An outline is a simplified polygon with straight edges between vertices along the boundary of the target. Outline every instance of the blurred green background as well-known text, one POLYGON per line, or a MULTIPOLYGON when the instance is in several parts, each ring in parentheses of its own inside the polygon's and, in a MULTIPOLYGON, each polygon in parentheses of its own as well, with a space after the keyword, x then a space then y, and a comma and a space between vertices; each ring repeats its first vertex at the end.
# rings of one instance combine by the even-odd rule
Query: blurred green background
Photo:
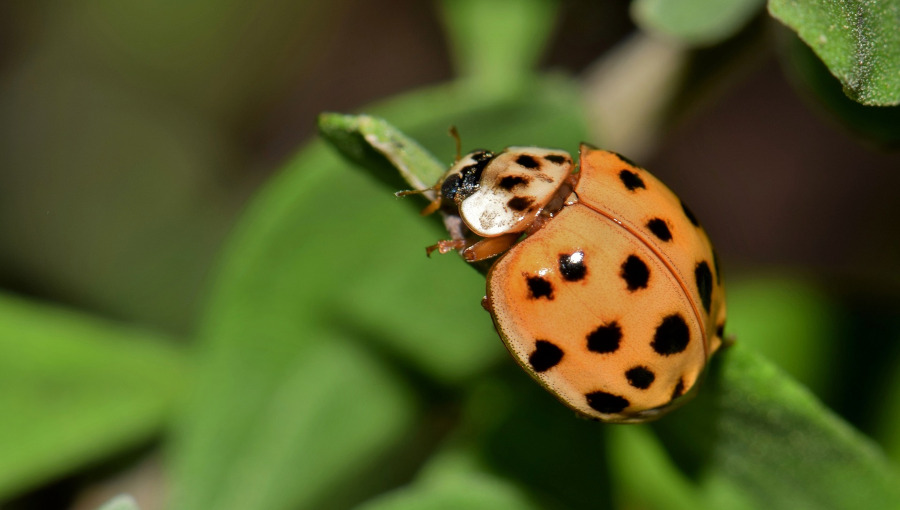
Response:
POLYGON ((708 402, 658 427, 615 427, 579 421, 513 367, 480 305, 484 280, 454 256, 425 259, 423 248, 443 235, 435 223, 417 218, 417 199, 396 200, 386 187, 316 138, 316 115, 327 110, 383 115, 448 164, 455 148, 445 129, 458 126, 465 150, 537 143, 574 151, 580 140, 623 153, 650 169, 691 204, 715 242, 727 276, 731 330, 741 347, 764 355, 829 407, 853 451, 889 485, 900 457, 900 209, 900 114, 897 106, 863 106, 848 99, 820 60, 757 1, 733 1, 723 13, 698 0, 680 2, 684 20, 656 2, 502 0, 497 2, 202 1, 194 2, 0 2, 0 507, 16 509, 93 508, 122 491, 133 494, 141 508, 555 508, 842 507, 846 501, 886 502, 879 490, 823 501, 802 497, 832 482, 808 480, 810 487, 777 488, 755 475, 766 463, 708 475, 714 463, 673 446, 708 402), (651 472, 658 490, 643 492, 640 480, 651 472))

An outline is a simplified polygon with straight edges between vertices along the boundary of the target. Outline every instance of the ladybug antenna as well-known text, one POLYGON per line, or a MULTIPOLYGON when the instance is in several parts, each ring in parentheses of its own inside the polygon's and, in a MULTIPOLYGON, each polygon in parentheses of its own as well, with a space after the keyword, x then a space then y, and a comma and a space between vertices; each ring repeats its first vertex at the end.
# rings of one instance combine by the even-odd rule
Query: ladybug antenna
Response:
POLYGON ((422 194, 429 192, 434 190, 434 188, 427 188, 419 190, 418 189, 408 190, 404 190, 395 192, 394 195, 397 197, 403 197, 411 195, 422 194))
POLYGON ((461 159, 461 139, 457 129, 455 125, 450 125, 449 132, 450 136, 454 138, 455 142, 456 150, 456 154, 454 164, 461 159))
MULTIPOLYGON (((430 215, 439 209, 441 205, 441 198, 439 195, 430 200, 429 204, 420 212, 422 216, 430 215)), ((408 190, 398 191, 393 194, 397 197, 403 197, 411 195, 422 194, 433 191, 437 191, 438 187, 437 184, 435 187, 418 190, 408 190)))

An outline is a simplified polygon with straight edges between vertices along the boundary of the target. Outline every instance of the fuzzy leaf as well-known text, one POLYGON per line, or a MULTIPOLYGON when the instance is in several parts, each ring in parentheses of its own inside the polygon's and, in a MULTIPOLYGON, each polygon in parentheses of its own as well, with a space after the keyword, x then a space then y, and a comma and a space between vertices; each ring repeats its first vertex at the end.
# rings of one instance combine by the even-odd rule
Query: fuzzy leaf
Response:
POLYGON ((366 115, 345 115, 334 113, 322 113, 318 119, 318 127, 320 135, 338 148, 341 153, 357 164, 367 167, 374 176, 389 186, 395 188, 410 186, 414 189, 425 189, 437 182, 446 170, 445 166, 420 145, 383 120, 378 118, 366 115))
POLYGON ((867 105, 887 106, 900 104, 900 7, 900 0, 770 0, 768 6, 772 15, 797 33, 804 42, 811 47, 844 86, 844 91, 850 98, 867 105))
POLYGON ((812 97, 847 128, 856 135, 873 141, 887 149, 900 147, 900 105, 888 106, 872 106, 861 104, 849 98, 844 92, 840 81, 830 73, 827 67, 803 41, 787 28, 783 28, 778 33, 778 47, 781 53, 784 71, 793 78, 792 82, 800 86, 801 92, 812 97))

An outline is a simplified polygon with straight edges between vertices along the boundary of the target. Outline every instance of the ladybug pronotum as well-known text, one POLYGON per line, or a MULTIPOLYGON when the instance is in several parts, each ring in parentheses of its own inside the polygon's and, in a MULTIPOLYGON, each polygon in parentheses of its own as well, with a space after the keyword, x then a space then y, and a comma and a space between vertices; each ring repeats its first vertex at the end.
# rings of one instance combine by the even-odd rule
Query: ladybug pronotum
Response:
POLYGON ((690 209, 657 178, 618 154, 581 145, 578 173, 570 155, 564 151, 532 147, 510 147, 497 155, 481 149, 458 159, 435 187, 439 195, 427 211, 440 208, 461 219, 468 232, 428 248, 443 253, 458 249, 470 263, 498 256, 489 269, 484 304, 507 348, 522 368, 563 403, 583 416, 608 422, 639 422, 654 419, 684 402, 699 379, 709 358, 722 345, 726 311, 718 261, 709 239, 690 209))

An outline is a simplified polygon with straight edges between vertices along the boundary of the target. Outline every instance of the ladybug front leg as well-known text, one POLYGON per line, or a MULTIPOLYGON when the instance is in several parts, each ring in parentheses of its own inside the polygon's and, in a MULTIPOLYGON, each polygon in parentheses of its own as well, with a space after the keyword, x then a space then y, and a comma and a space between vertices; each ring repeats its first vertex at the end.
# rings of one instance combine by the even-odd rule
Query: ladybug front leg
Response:
POLYGON ((430 257, 433 252, 437 251, 441 254, 445 254, 449 252, 466 248, 467 242, 465 239, 458 239, 454 240, 442 240, 433 245, 426 247, 426 254, 430 257))

